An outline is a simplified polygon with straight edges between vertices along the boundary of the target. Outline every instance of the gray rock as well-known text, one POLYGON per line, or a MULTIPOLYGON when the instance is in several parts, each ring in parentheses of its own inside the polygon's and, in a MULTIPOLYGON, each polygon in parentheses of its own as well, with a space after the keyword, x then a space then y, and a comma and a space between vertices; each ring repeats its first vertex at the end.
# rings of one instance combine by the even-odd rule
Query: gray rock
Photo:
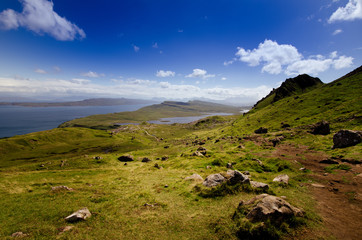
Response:
POLYGON ((362 141, 362 131, 341 130, 340 130, 333 136, 333 141, 334 145, 333 148, 343 148, 356 145, 362 141))
POLYGON ((22 232, 16 232, 12 234, 11 237, 16 238, 23 238, 28 236, 29 235, 22 232))
POLYGON ((196 151, 191 155, 194 156, 200 156, 200 157, 204 156, 201 152, 197 151, 196 151))
POLYGON ((124 155, 122 156, 121 156, 117 159, 122 162, 127 162, 134 161, 134 157, 131 155, 124 155))
POLYGON ((288 184, 289 180, 289 176, 285 174, 281 174, 283 175, 280 175, 274 178, 273 181, 274 182, 279 182, 283 183, 288 184))
POLYGON ((291 205, 286 201, 284 199, 266 194, 262 194, 257 196, 246 202, 241 201, 238 207, 238 211, 244 212, 246 218, 253 222, 260 222, 260 221, 264 222, 268 220, 275 222, 279 222, 280 223, 293 217, 303 217, 303 211, 291 205))
POLYGON ((248 176, 243 174, 236 170, 228 170, 226 175, 227 177, 228 182, 232 185, 234 185, 238 183, 247 184, 251 183, 250 182, 250 180, 248 176))
POLYGON ((88 208, 83 208, 79 210, 66 217, 65 220, 68 222, 75 222, 79 221, 86 220, 86 219, 91 217, 91 214, 88 208))
POLYGON ((250 185, 254 188, 260 189, 263 190, 267 190, 269 189, 269 185, 261 182, 254 181, 250 181, 250 185))
POLYGON ((202 182, 205 180, 198 174, 193 174, 193 175, 186 177, 185 180, 192 180, 198 182, 202 182))
POLYGON ((219 173, 217 174, 212 174, 207 177, 206 178, 203 183, 204 186, 209 187, 213 187, 218 185, 221 184, 226 181, 226 178, 219 173))

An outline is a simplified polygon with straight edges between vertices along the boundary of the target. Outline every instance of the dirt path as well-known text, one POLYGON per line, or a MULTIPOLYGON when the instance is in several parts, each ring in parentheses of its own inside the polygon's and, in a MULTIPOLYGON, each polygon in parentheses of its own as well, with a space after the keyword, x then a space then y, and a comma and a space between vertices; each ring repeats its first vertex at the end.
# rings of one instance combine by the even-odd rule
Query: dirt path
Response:
MULTIPOLYGON (((329 158, 326 154, 309 150, 307 147, 297 147, 287 144, 282 144, 276 147, 273 156, 290 161, 297 161, 306 168, 312 171, 311 177, 314 183, 309 185, 317 204, 316 208, 322 218, 323 223, 326 229, 322 229, 311 232, 304 232, 300 239, 330 239, 353 240, 362 239, 362 173, 362 168, 361 164, 354 164, 343 162, 345 164, 351 166, 351 170, 347 171, 343 170, 334 170, 334 173, 326 173, 324 169, 328 164, 319 162, 329 158)), ((331 159, 333 160, 342 163, 341 159, 331 159)))

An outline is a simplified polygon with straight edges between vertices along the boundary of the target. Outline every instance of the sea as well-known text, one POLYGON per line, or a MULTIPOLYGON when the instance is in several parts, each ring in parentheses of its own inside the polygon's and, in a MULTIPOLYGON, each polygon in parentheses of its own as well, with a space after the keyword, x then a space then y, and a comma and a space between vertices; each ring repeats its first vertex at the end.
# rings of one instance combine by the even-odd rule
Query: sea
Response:
POLYGON ((12 106, 4 105, 0 107, 0 138, 9 137, 35 132, 53 129, 58 127, 61 124, 67 121, 77 118, 85 117, 90 115, 111 113, 129 111, 134 111, 151 104, 138 104, 136 105, 101 106, 77 106, 55 107, 34 107, 12 106))
MULTIPOLYGON (((77 106, 55 107, 30 107, 16 106, 0 105, 0 138, 11 137, 16 135, 20 135, 57 128, 60 124, 74 119, 97 114, 103 114, 130 111, 134 111, 151 104, 138 104, 136 105, 103 106, 77 106)), ((231 115, 226 113, 218 113, 216 114, 208 114, 200 116, 169 118, 162 119, 155 121, 149 121, 150 123, 161 124, 184 123, 192 122, 208 116, 217 115, 231 115)))

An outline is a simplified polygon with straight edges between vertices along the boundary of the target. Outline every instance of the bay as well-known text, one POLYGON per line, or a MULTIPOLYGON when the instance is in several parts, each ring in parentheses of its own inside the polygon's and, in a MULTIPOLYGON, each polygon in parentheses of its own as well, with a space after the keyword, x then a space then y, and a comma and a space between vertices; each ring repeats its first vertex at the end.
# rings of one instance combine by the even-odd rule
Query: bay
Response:
POLYGON ((62 123, 77 118, 85 117, 90 115, 111 113, 129 111, 134 111, 151 104, 138 104, 136 105, 101 106, 78 106, 56 107, 33 107, 11 106, 0 106, 0 138, 9 137, 16 135, 21 135, 33 132, 48 130, 58 127, 62 123))

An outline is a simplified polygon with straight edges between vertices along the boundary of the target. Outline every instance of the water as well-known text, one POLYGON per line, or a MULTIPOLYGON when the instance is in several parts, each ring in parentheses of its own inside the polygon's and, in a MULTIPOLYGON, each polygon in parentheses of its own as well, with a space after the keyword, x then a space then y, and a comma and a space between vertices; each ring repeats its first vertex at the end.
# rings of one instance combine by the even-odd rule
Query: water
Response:
POLYGON ((148 121, 149 123, 158 124, 170 124, 179 123, 183 124, 188 123, 199 120, 206 117, 219 115, 217 116, 222 116, 233 115, 229 113, 210 113, 208 114, 207 114, 199 116, 181 117, 162 118, 159 120, 152 121, 148 121))
POLYGON ((11 106, 0 106, 0 138, 7 137, 52 129, 57 127, 62 123, 77 118, 85 117, 90 115, 129 111, 133 111, 151 104, 139 104, 135 105, 104 106, 82 106, 60 107, 33 107, 11 106))

